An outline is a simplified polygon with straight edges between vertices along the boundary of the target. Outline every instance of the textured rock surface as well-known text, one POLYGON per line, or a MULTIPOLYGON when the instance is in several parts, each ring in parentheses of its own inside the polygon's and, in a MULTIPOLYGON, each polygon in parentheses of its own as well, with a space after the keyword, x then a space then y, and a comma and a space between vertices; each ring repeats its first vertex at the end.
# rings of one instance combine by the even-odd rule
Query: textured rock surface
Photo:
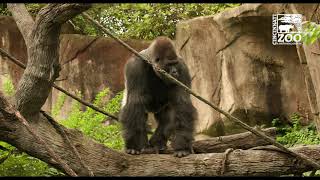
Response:
MULTIPOLYGON (((300 60, 305 68, 305 73, 307 76, 306 82, 308 83, 309 100, 313 115, 317 125, 318 131, 320 131, 320 114, 319 116, 320 108, 320 41, 318 40, 311 45, 302 45, 302 51, 299 51, 299 49, 301 46, 297 48, 300 55, 300 60)), ((302 14, 305 20, 311 21, 315 22, 319 24, 320 22, 320 4, 291 4, 289 12, 302 14)))
MULTIPOLYGON (((56 84, 73 93, 80 91, 83 98, 88 101, 92 101, 97 93, 107 87, 109 87, 111 91, 111 96, 115 93, 120 91, 124 88, 123 81, 123 70, 125 62, 132 54, 118 43, 109 38, 85 36, 77 34, 70 34, 74 32, 69 26, 65 25, 62 31, 60 47, 60 61, 62 68, 60 75, 56 84)), ((24 41, 15 23, 12 18, 3 15, 0 19, 0 36, 1 40, 0 47, 3 48, 18 59, 26 63, 27 56, 24 41)), ((16 86, 22 74, 23 70, 9 61, 3 61, 0 56, 0 83, 2 84, 2 77, 9 75, 13 80, 13 81, 16 86)), ((61 93, 54 88, 43 109, 47 111, 50 111, 61 93)), ((135 49, 139 51, 143 49, 149 45, 150 42, 138 40, 127 40, 126 42, 135 49)), ((67 114, 71 107, 72 99, 70 98, 66 98, 65 103, 61 111, 61 117, 63 117, 67 114)))
MULTIPOLYGON (((0 40, 1 38, 0 47, 2 48, 9 52, 17 58, 24 63, 26 63, 27 59, 27 52, 25 44, 22 36, 15 23, 13 19, 7 16, 0 16, 0 40)), ((0 56, 0 76, 9 75, 13 80, 14 84, 17 84, 21 76, 23 71, 18 67, 12 63, 6 60, 5 59, 4 61, 2 56, 0 56)), ((0 85, 2 85, 2 81, 1 83, 2 78, 0 78, 0 85)))
MULTIPOLYGON (((176 45, 182 55, 185 59, 190 69, 193 79, 192 86, 195 91, 223 109, 240 118, 250 125, 261 124, 265 124, 270 125, 273 118, 287 118, 294 112, 300 111, 303 115, 308 114, 310 115, 310 111, 304 77, 295 46, 273 46, 271 42, 272 28, 271 17, 273 13, 279 13, 289 11, 289 7, 284 4, 245 4, 240 7, 228 10, 212 16, 201 17, 182 22, 177 25, 176 45)), ((244 131, 200 101, 194 98, 193 101, 199 112, 199 121, 197 130, 205 132, 212 135, 220 135, 244 131)))
MULTIPOLYGON (((110 38, 96 37, 92 37, 74 34, 72 35, 61 35, 60 56, 60 60, 62 68, 59 79, 63 80, 56 83, 60 86, 63 87, 70 92, 80 91, 85 99, 89 101, 93 101, 96 94, 108 86, 111 91, 111 96, 124 89, 123 69, 126 62, 132 54, 118 43, 110 38)), ((126 42, 135 49, 139 51, 145 48, 149 45, 149 41, 129 40, 124 42, 126 42)), ((71 100, 70 97, 65 105, 65 107, 70 106, 71 100)), ((52 104, 55 104, 55 98, 52 98, 52 104)), ((58 93, 55 89, 52 93, 56 94, 58 93)))

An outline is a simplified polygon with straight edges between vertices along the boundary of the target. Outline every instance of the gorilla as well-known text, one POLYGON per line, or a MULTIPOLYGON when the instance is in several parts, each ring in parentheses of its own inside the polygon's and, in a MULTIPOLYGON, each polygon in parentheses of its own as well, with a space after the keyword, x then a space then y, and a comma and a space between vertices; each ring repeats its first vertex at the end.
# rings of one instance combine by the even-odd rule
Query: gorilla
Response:
MULTIPOLYGON (((129 154, 139 154, 149 148, 155 149, 157 153, 161 152, 167 148, 167 142, 170 137, 174 151, 174 157, 181 157, 186 156, 193 152, 192 146, 194 126, 194 123, 198 113, 192 104, 189 93, 181 87, 171 82, 163 76, 152 66, 137 56, 132 56, 125 65, 125 87, 123 100, 119 118, 123 129, 123 136, 125 143, 125 151, 129 154), (147 112, 153 112, 157 123, 157 128, 148 142, 147 133, 147 112)), ((161 36, 155 39, 148 48, 139 53, 147 58, 157 67, 162 69, 189 87, 191 87, 191 79, 188 68, 181 58, 176 53, 173 43, 169 38, 161 36)))

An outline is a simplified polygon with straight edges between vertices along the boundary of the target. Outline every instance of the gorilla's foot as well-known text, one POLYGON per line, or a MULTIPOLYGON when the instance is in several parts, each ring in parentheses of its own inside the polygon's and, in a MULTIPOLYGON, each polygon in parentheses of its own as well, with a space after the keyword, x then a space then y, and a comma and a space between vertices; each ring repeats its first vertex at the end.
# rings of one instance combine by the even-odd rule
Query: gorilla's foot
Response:
POLYGON ((188 150, 176 150, 173 155, 175 156, 173 157, 178 157, 179 158, 187 156, 192 153, 188 150))
POLYGON ((135 155, 139 155, 140 154, 140 150, 130 149, 126 149, 126 153, 128 154, 135 155))

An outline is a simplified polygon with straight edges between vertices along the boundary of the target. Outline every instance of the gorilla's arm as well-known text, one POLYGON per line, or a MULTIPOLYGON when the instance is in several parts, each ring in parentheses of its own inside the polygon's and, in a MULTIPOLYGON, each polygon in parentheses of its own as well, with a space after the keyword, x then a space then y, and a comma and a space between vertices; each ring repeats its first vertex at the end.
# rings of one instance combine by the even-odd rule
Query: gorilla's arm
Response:
POLYGON ((126 85, 126 100, 120 114, 120 121, 122 122, 123 126, 124 139, 126 143, 126 149, 127 153, 134 154, 139 154, 141 149, 147 144, 147 135, 146 128, 147 114, 145 109, 146 97, 147 97, 144 93, 144 89, 146 83, 142 61, 134 58, 131 58, 126 65, 125 69, 126 85))
POLYGON ((181 76, 179 76, 178 80, 185 84, 187 87, 191 88, 191 76, 190 76, 188 68, 186 64, 182 61, 181 60, 180 66, 180 70, 181 76))
MULTIPOLYGON (((189 92, 178 86, 172 90, 170 97, 170 102, 171 102, 175 112, 175 135, 172 146, 175 150, 175 156, 181 157, 187 155, 192 152, 192 145, 194 126, 194 122, 197 116, 197 112, 195 108, 192 104, 189 92)), ((185 63, 181 62, 179 70, 180 75, 178 80, 185 84, 186 86, 191 87, 191 78, 187 67, 185 63)))

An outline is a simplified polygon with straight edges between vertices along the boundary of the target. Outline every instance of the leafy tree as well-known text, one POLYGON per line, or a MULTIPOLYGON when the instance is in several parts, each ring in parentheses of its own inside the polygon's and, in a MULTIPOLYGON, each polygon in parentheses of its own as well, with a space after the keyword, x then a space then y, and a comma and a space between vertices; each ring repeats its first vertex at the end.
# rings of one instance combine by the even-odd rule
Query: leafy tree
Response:
MULTIPOLYGON (((176 25, 179 21, 193 18, 199 16, 213 15, 228 8, 239 6, 241 4, 235 4, 229 3, 219 4, 189 3, 191 4, 183 3, 131 3, 133 4, 125 3, 120 4, 118 3, 105 3, 100 4, 94 4, 92 8, 86 12, 104 26, 109 28, 121 38, 140 39, 153 39, 158 36, 164 35, 174 38, 176 25)), ((84 34, 98 36, 106 36, 100 29, 89 23, 80 15, 74 17, 71 21, 75 28, 84 34)), ((41 3, 28 3, 26 6, 28 10, 34 18, 38 11, 47 4, 41 3)), ((0 3, 0 14, 5 15, 10 15, 6 7, 6 3, 0 3)))
POLYGON ((287 147, 291 147, 297 145, 302 145, 300 144, 306 145, 319 144, 320 142, 320 138, 319 134, 318 134, 315 126, 314 123, 310 123, 309 125, 305 126, 304 127, 301 123, 303 117, 297 113, 293 113, 290 118, 292 123, 292 125, 285 124, 282 122, 277 118, 272 121, 273 127, 274 125, 277 129, 277 134, 278 132, 277 138, 276 140, 281 143, 287 146, 287 147))
MULTIPOLYGON (((75 128, 81 131, 85 134, 99 142, 111 148, 119 150, 123 149, 123 142, 120 129, 121 127, 119 123, 115 123, 107 126, 102 123, 106 120, 106 116, 90 108, 88 108, 84 111, 81 110, 81 104, 77 101, 74 100, 72 106, 72 110, 66 119, 61 120, 60 123, 69 128, 75 128)), ((108 87, 97 94, 93 103, 95 105, 112 114, 116 114, 120 111, 122 96, 123 98, 123 92, 119 92, 116 96, 106 103, 103 102, 103 98, 107 96, 111 92, 108 87)), ((61 102, 57 101, 58 105, 61 102)), ((57 105, 61 108, 63 106, 57 105)))
POLYGON ((0 3, 0 15, 10 15, 6 5, 6 3, 0 3))
MULTIPOLYGON (((241 4, 232 4, 228 3, 222 4, 204 4, 194 3, 190 4, 174 3, 161 4, 161 3, 138 3, 134 4, 95 4, 87 13, 97 20, 101 24, 110 29, 115 33, 122 38, 141 39, 153 39, 158 36, 164 35, 173 38, 175 34, 175 29, 176 25, 179 21, 193 18, 199 16, 212 15, 232 7, 238 6, 241 4)), ((90 24, 90 25, 84 20, 82 16, 78 16, 73 19, 74 24, 85 33, 91 35, 105 35, 100 29, 96 28, 90 24)))
POLYGON ((302 41, 308 45, 313 43, 318 39, 320 38, 320 25, 315 23, 315 22, 306 21, 304 24, 304 26, 302 34, 302 41))
MULTIPOLYGON (((45 6, 47 4, 41 3, 26 3, 26 6, 28 10, 33 17, 35 17, 35 15, 39 12, 41 8, 45 6)), ((8 11, 6 3, 0 3, 0 15, 10 15, 12 14, 8 11)))

